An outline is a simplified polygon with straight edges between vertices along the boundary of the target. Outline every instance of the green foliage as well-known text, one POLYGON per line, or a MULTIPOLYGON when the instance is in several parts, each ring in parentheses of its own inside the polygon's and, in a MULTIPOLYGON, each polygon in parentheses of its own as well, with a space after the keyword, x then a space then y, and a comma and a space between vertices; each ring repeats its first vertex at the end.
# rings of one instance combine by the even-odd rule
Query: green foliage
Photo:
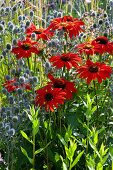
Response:
POLYGON ((75 141, 74 135, 73 137, 70 130, 70 127, 68 127, 67 131, 65 134, 65 139, 61 136, 58 134, 59 139, 63 145, 65 150, 65 158, 64 158, 60 155, 58 155, 58 152, 55 156, 55 160, 58 161, 60 158, 62 161, 63 170, 67 170, 68 169, 70 170, 77 164, 81 157, 84 152, 85 151, 80 152, 76 157, 77 158, 73 158, 75 157, 75 152, 77 148, 77 143, 75 141), (71 137, 70 134, 68 137, 67 134, 68 131, 70 131, 71 137), (66 138, 66 142, 65 140, 66 138))
POLYGON ((20 132, 25 139, 33 145, 33 158, 30 158, 28 155, 26 150, 22 147, 21 148, 22 153, 27 157, 29 161, 33 166, 32 170, 34 170, 35 166, 35 156, 44 150, 50 143, 50 142, 43 148, 41 148, 35 151, 35 144, 36 146, 35 141, 35 137, 39 130, 39 126, 38 115, 38 109, 36 113, 35 114, 35 110, 33 106, 31 109, 30 107, 30 111, 31 115, 26 111, 29 118, 32 124, 33 133, 32 131, 33 135, 32 133, 32 140, 30 140, 26 133, 22 131, 20 131, 20 132))

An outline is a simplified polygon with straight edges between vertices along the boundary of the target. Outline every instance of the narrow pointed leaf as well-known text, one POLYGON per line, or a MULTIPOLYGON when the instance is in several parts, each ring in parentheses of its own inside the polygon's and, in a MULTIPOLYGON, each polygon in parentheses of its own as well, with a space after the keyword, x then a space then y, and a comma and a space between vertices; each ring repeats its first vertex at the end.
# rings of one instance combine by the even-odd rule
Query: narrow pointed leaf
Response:
POLYGON ((58 137, 63 145, 66 146, 67 146, 67 144, 64 139, 63 137, 58 134, 58 137))
POLYGON ((29 138, 25 132, 21 131, 20 132, 25 139, 29 141, 29 142, 33 144, 33 141, 29 139, 29 138))
POLYGON ((33 164, 33 159, 32 159, 28 156, 27 151, 23 148, 21 146, 21 149, 22 153, 26 156, 31 164, 33 164))
POLYGON ((43 151, 51 142, 51 141, 43 148, 41 148, 35 151, 35 155, 43 151))
POLYGON ((75 159, 72 164, 71 167, 72 168, 75 166, 80 159, 82 155, 84 152, 83 150, 75 159))
POLYGON ((65 163, 63 161, 63 170, 67 170, 67 167, 65 163))

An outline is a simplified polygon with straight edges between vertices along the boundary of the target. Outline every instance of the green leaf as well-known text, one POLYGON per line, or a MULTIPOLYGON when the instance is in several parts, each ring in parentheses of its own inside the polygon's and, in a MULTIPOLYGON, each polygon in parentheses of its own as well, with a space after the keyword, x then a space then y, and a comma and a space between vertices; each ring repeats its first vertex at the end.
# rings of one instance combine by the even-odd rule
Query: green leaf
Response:
POLYGON ((100 149, 99 153, 100 153, 101 156, 104 156, 107 152, 109 148, 107 148, 104 152, 104 147, 105 147, 103 143, 102 142, 100 149))
POLYGON ((72 134, 72 129, 70 129, 70 125, 69 124, 68 129, 66 129, 65 137, 65 141, 68 142, 72 134))
POLYGON ((39 129, 39 123, 38 119, 34 119, 36 120, 33 120, 33 127, 35 135, 38 133, 39 129))
POLYGON ((35 150, 35 155, 43 151, 51 142, 51 141, 43 148, 41 148, 36 151, 35 150))
POLYGON ((64 139, 63 137, 58 134, 58 137, 63 145, 66 146, 67 146, 67 144, 64 139))
POLYGON ((29 113, 25 110, 29 118, 29 119, 32 123, 33 120, 33 117, 29 114, 28 114, 29 113))
POLYGON ((79 152, 79 155, 76 157, 71 166, 72 169, 77 163, 79 161, 81 157, 84 152, 83 150, 80 154, 79 152))
POLYGON ((95 168, 95 164, 94 159, 92 159, 89 155, 88 153, 87 155, 87 159, 89 160, 86 160, 88 168, 90 169, 88 170, 94 170, 95 168))
POLYGON ((65 163, 63 161, 63 170, 67 170, 67 167, 65 163))
POLYGON ((58 162, 60 158, 60 156, 57 152, 55 155, 55 161, 58 162))
POLYGON ((88 147, 86 145, 86 139, 83 139, 82 137, 82 141, 75 139, 79 144, 80 145, 86 147, 84 148, 88 147))
POLYGON ((70 149, 69 149, 65 146, 66 157, 72 162, 72 153, 70 149))
POLYGON ((94 107, 93 108, 91 111, 91 114, 95 112, 97 108, 97 106, 96 106, 94 107))
POLYGON ((103 170, 103 167, 101 163, 99 162, 97 165, 97 170, 103 170))
POLYGON ((43 151, 44 149, 45 148, 42 148, 38 149, 36 152, 35 150, 35 155, 43 151))
POLYGON ((98 141, 98 130, 94 135, 94 145, 96 145, 98 141))
POLYGON ((100 155, 97 149, 90 138, 89 139, 89 143, 90 145, 97 154, 100 159, 100 155))
POLYGON ((87 92, 87 104, 88 108, 90 104, 91 106, 91 101, 90 96, 87 92))
POLYGON ((29 138, 26 133, 21 130, 20 131, 20 132, 25 139, 29 141, 29 142, 33 144, 33 141, 29 139, 29 138))
POLYGON ((30 107, 30 112, 33 118, 35 117, 35 111, 34 107, 30 107))
POLYGON ((105 155, 103 159, 102 157, 102 163, 101 161, 102 165, 106 162, 106 161, 108 157, 108 155, 106 155, 106 157, 105 155))
POLYGON ((113 162, 113 146, 111 145, 110 144, 109 151, 110 155, 113 162))
POLYGON ((81 123, 83 122, 79 119, 78 118, 79 124, 80 122, 83 126, 84 127, 91 133, 91 131, 85 123, 81 123))
POLYGON ((60 157, 63 163, 63 158, 60 154, 60 157))
POLYGON ((32 159, 28 156, 27 151, 23 148, 21 146, 21 149, 22 153, 26 156, 31 164, 33 164, 33 159, 32 159))

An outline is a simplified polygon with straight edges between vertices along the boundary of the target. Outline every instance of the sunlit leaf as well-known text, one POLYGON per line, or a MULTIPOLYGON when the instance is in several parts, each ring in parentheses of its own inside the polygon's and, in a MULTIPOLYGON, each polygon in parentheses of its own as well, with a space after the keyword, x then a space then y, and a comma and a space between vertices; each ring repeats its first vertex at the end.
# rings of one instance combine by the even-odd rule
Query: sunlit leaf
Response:
POLYGON ((77 163, 79 161, 81 157, 84 152, 83 150, 80 154, 79 152, 79 155, 76 157, 71 166, 72 169, 77 163))

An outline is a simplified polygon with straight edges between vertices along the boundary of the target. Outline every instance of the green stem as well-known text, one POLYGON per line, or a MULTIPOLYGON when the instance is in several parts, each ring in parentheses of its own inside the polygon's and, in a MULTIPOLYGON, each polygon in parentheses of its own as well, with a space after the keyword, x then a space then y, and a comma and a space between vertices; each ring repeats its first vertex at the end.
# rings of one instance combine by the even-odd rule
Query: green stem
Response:
POLYGON ((63 33, 65 34, 65 41, 66 41, 64 45, 64 53, 68 52, 67 51, 67 33, 63 33))
MULTIPOLYGON (((87 128, 88 126, 87 131, 87 140, 86 153, 86 157, 88 153, 88 147, 89 141, 88 137, 89 139, 89 118, 88 116, 87 123, 87 128)), ((87 161, 86 163, 86 170, 87 170, 87 161)))
POLYGON ((63 74, 65 71, 65 65, 63 67, 62 76, 63 78, 63 74))
POLYGON ((112 161, 112 170, 113 170, 113 159, 112 161))
POLYGON ((70 160, 70 165, 69 170, 71 170, 71 162, 70 160))
POLYGON ((61 114, 59 109, 57 108, 58 113, 59 117, 59 119, 60 131, 61 133, 61 114))
POLYGON ((96 98, 96 102, 97 110, 96 121, 97 127, 98 125, 98 115, 99 117, 98 104, 97 94, 96 90, 95 81, 93 81, 95 94, 96 98))
POLYGON ((101 64, 102 60, 102 55, 99 55, 99 61, 101 64))
POLYGON ((29 57, 27 57, 28 67, 30 70, 30 66, 29 57))
POLYGON ((35 167, 35 127, 33 127, 33 170, 35 167))
POLYGON ((34 66, 34 74, 35 76, 36 68, 36 53, 35 55, 34 66))

